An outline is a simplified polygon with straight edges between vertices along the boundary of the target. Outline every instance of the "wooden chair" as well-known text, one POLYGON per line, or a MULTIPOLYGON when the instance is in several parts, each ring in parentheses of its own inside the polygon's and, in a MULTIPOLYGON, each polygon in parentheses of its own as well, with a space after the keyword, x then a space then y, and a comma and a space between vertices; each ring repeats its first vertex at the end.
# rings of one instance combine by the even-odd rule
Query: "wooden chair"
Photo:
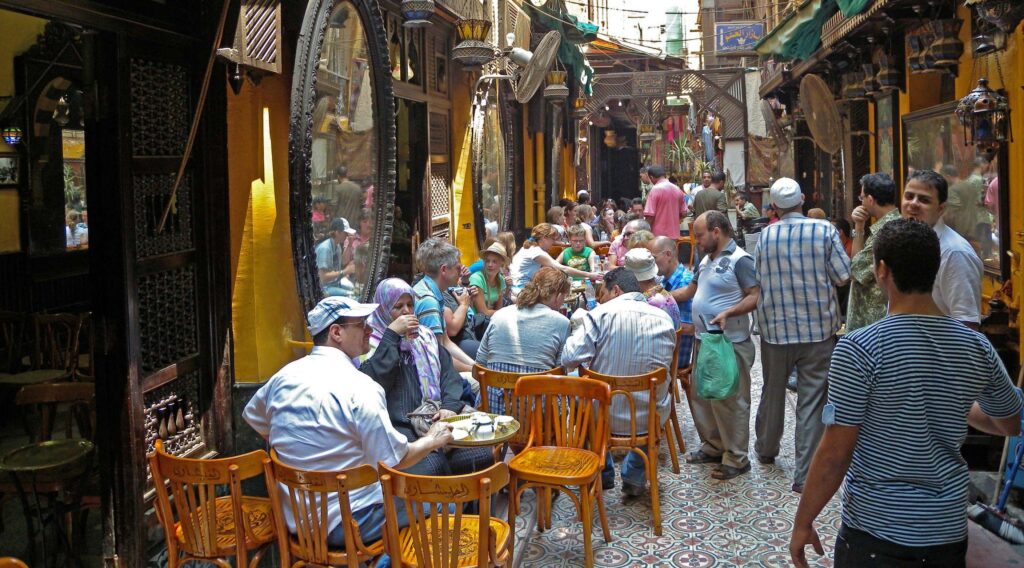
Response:
POLYGON ((672 439, 672 433, 667 424, 662 427, 657 412, 657 388, 668 381, 668 370, 662 367, 641 375, 627 376, 604 375, 581 366, 581 376, 598 380, 607 383, 611 389, 611 397, 622 396, 627 400, 630 410, 630 431, 628 436, 609 432, 608 448, 623 448, 635 453, 643 459, 650 488, 653 516, 652 522, 655 535, 660 536, 662 532, 659 495, 657 477, 658 450, 662 431, 667 439, 675 473, 679 473, 678 459, 672 439), (648 393, 647 411, 648 415, 647 424, 637 426, 636 403, 633 393, 648 393), (647 453, 641 450, 646 445, 647 453), (644 434, 638 434, 638 430, 643 430, 644 434))
MULTIPOLYGON (((481 403, 479 409, 484 412, 492 412, 489 405, 488 387, 503 389, 502 398, 504 406, 504 413, 515 418, 520 424, 520 429, 509 442, 509 446, 516 452, 524 448, 529 438, 530 426, 530 418, 526 408, 514 394, 516 382, 523 376, 534 376, 539 374, 550 375, 564 375, 564 368, 556 367, 547 371, 530 373, 519 373, 495 371, 479 365, 474 364, 472 372, 473 377, 480 383, 481 403)), ((496 456, 500 458, 504 456, 496 456)))
POLYGON ((40 427, 38 436, 33 436, 33 441, 38 442, 51 440, 54 422, 59 404, 69 404, 65 427, 65 437, 72 438, 72 422, 77 421, 80 437, 91 440, 95 431, 95 384, 86 382, 60 382, 23 386, 16 395, 15 403, 20 406, 34 406, 38 408, 40 417, 40 427))
POLYGON ((361 539, 358 525, 352 515, 349 493, 356 489, 377 483, 378 475, 373 466, 365 465, 341 471, 311 471, 292 468, 280 462, 276 452, 272 449, 269 457, 263 461, 267 489, 273 509, 281 567, 293 568, 303 566, 344 566, 355 568, 384 552, 383 539, 366 547, 361 539), (345 545, 343 549, 334 549, 328 546, 327 506, 330 500, 337 498, 339 503, 342 524, 349 529, 344 531, 345 545), (287 526, 282 500, 282 484, 296 529, 296 534, 291 534, 287 526))
POLYGON ((21 370, 21 363, 24 344, 24 334, 27 317, 21 313, 5 311, 0 311, 0 377, 11 375, 21 370))
POLYGON ((604 245, 599 245, 594 248, 594 252, 600 257, 605 257, 609 254, 610 250, 610 244, 602 244, 604 245))
POLYGON ((559 244, 555 244, 550 247, 547 251, 550 256, 557 261, 559 257, 565 249, 566 245, 559 244))
POLYGON ((695 238, 692 234, 688 236, 681 236, 676 239, 677 247, 680 247, 687 244, 689 248, 689 259, 687 265, 692 269, 695 261, 697 245, 695 238))
POLYGON ((608 418, 611 389, 606 383, 593 379, 543 375, 523 377, 516 383, 515 396, 526 400, 527 408, 532 408, 532 425, 526 448, 511 460, 509 524, 514 527, 521 493, 532 486, 538 495, 537 519, 539 531, 548 526, 550 491, 555 490, 565 493, 576 506, 583 524, 585 567, 593 567, 592 526, 592 505, 596 498, 605 541, 610 542, 611 536, 605 511, 601 481, 601 473, 605 465, 608 436, 608 418), (580 498, 570 491, 568 487, 579 487, 580 498))
POLYGON ((34 332, 33 351, 28 361, 31 370, 0 376, 0 385, 20 386, 73 379, 78 363, 79 337, 82 320, 78 314, 36 314, 32 316, 34 332))
POLYGON ((490 516, 491 497, 510 482, 508 465, 499 462, 482 471, 464 475, 438 477, 409 474, 379 464, 379 468, 385 508, 388 552, 394 567, 446 568, 512 566, 512 546, 514 519, 507 522, 490 516), (397 527, 397 512, 396 499, 402 501, 409 518, 409 526, 399 531, 397 527), (479 501, 479 515, 462 514, 463 504, 479 501), (434 511, 428 517, 427 511, 434 511))
MULTIPOLYGON (((681 399, 683 392, 688 392, 689 379, 692 369, 692 362, 683 369, 679 369, 679 357, 682 342, 684 337, 692 337, 694 333, 693 325, 684 323, 676 331, 676 344, 673 352, 671 368, 669 372, 670 389, 673 400, 670 417, 673 431, 679 450, 679 454, 685 454, 685 446, 678 416, 677 406, 681 399), (680 390, 680 382, 683 386, 680 390)), ((674 464, 674 473, 679 473, 678 464, 674 464)), ((692 344, 691 346, 691 359, 692 357, 692 344)))
POLYGON ((96 377, 95 362, 95 343, 96 339, 94 321, 90 312, 87 312, 80 315, 81 323, 81 329, 79 335, 79 347, 75 372, 75 376, 76 380, 94 382, 96 377))
POLYGON ((4 557, 0 559, 0 568, 29 568, 27 564, 20 560, 16 558, 10 557, 4 557))
POLYGON ((218 459, 192 459, 175 457, 165 452, 161 440, 157 440, 154 451, 148 458, 156 492, 155 511, 165 533, 165 540, 168 551, 168 568, 176 568, 190 561, 205 561, 224 568, 231 568, 226 557, 235 556, 237 566, 256 567, 275 538, 272 504, 269 499, 244 496, 241 491, 241 481, 258 476, 264 472, 262 461, 268 457, 266 451, 258 450, 238 456, 218 459), (218 486, 227 486, 229 493, 218 497, 218 486), (248 561, 249 550, 257 550, 252 560, 248 561))

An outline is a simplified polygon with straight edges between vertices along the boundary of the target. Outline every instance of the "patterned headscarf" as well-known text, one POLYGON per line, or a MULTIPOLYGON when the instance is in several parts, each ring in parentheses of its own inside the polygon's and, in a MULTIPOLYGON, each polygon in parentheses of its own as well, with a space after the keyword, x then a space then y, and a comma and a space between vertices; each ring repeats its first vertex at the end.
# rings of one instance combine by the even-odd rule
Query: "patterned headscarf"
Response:
MULTIPOLYGON (((430 328, 420 325, 416 339, 410 340, 402 337, 399 348, 401 352, 411 355, 415 364, 422 394, 424 399, 437 401, 441 399, 440 384, 441 365, 438 352, 439 346, 433 332, 430 328)), ((372 329, 368 357, 376 350, 387 328, 393 321, 390 311, 404 294, 414 298, 413 288, 401 278, 389 278, 382 281, 376 289, 374 302, 379 305, 368 318, 368 322, 372 329)))

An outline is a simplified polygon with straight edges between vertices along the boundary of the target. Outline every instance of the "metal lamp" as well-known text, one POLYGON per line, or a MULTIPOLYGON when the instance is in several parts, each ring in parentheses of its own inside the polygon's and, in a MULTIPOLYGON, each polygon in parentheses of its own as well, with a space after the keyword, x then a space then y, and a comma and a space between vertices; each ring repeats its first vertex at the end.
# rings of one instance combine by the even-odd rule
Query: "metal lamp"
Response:
POLYGON ((1018 0, 967 0, 966 5, 975 9, 979 18, 994 25, 1006 33, 1012 33, 1017 26, 1024 17, 1024 4, 1018 0))
POLYGON ((412 28, 426 27, 431 25, 430 18, 434 15, 435 9, 435 4, 434 0, 403 0, 401 4, 400 9, 404 19, 403 27, 412 28))
POLYGON ((2 139, 9 145, 17 145, 23 140, 23 133, 22 129, 16 126, 9 126, 2 129, 2 139))
POLYGON ((561 100, 566 98, 569 94, 569 90, 566 84, 566 80, 567 72, 558 70, 551 70, 546 75, 546 86, 543 93, 545 99, 552 99, 561 100))
POLYGON ((467 67, 478 67, 494 58, 495 54, 495 48, 485 40, 490 30, 492 24, 489 20, 479 19, 460 19, 456 24, 457 45, 452 49, 451 56, 454 60, 467 67))
POLYGON ((990 160, 995 156, 1000 146, 1012 140, 1010 128, 1010 110, 1007 98, 1002 94, 989 88, 987 79, 980 78, 976 87, 959 101, 955 113, 964 129, 965 144, 972 144, 976 146, 979 154, 990 160))

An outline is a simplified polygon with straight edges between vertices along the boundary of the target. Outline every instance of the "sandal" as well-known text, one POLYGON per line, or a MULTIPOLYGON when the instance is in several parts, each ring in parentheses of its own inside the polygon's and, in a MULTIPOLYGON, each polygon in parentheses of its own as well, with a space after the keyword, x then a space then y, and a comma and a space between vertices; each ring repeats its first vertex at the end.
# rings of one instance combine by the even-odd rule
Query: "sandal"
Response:
POLYGON ((721 456, 712 456, 707 454, 700 450, 697 450, 686 455, 685 459, 686 463, 691 464, 721 463, 721 456))
POLYGON ((752 471, 749 463, 745 466, 741 468, 729 466, 724 464, 711 473, 711 477, 718 480, 729 480, 752 471))

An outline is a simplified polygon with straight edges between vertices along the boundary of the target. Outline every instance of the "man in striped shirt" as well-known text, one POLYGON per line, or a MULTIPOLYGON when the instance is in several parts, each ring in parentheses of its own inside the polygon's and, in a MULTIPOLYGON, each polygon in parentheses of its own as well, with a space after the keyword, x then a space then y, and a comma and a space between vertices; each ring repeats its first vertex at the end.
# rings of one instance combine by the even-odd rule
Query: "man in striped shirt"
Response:
MULTIPOLYGON (((621 266, 607 273, 598 295, 599 305, 593 310, 581 314, 564 346, 560 363, 568 370, 584 364, 598 373, 623 376, 645 373, 660 367, 670 368, 675 341, 675 328, 668 314, 662 309, 649 305, 634 274, 621 266)), ((630 496, 640 495, 645 487, 644 461, 631 451, 623 460, 621 470, 623 493, 630 496)), ((630 435, 630 405, 623 396, 615 396, 612 401, 610 411, 610 430, 612 434, 630 435)), ((637 434, 646 434, 648 400, 648 393, 633 393, 637 430, 637 434)), ((656 407, 660 425, 668 418, 671 402, 667 381, 659 388, 656 407)), ((610 452, 603 475, 603 484, 607 489, 614 485, 614 469, 610 452)))
POLYGON ((835 567, 876 566, 964 566, 967 547, 967 507, 968 468, 960 453, 969 425, 993 435, 1008 436, 1019 434, 1021 402, 996 352, 984 336, 945 316, 931 295, 940 264, 940 239, 928 224, 910 219, 895 219, 878 231, 874 244, 875 279, 889 300, 887 318, 847 334, 836 346, 829 375, 828 403, 821 417, 827 428, 812 462, 809 480, 797 512, 789 551, 796 566, 808 566, 803 547, 810 543, 819 555, 823 552, 812 522, 844 481, 842 522, 835 546, 835 567))
POLYGON ((798 401, 796 410, 794 492, 802 491, 810 460, 822 434, 821 411, 825 403, 827 373, 835 335, 841 325, 836 287, 844 285, 850 280, 850 262, 836 230, 829 221, 808 219, 801 213, 803 195, 797 181, 782 177, 770 188, 771 201, 779 209, 780 221, 763 229, 754 253, 756 273, 761 292, 756 315, 762 339, 761 346, 764 384, 755 422, 756 439, 755 450, 761 463, 773 463, 779 451, 784 425, 786 383, 791 371, 796 367, 798 401))

